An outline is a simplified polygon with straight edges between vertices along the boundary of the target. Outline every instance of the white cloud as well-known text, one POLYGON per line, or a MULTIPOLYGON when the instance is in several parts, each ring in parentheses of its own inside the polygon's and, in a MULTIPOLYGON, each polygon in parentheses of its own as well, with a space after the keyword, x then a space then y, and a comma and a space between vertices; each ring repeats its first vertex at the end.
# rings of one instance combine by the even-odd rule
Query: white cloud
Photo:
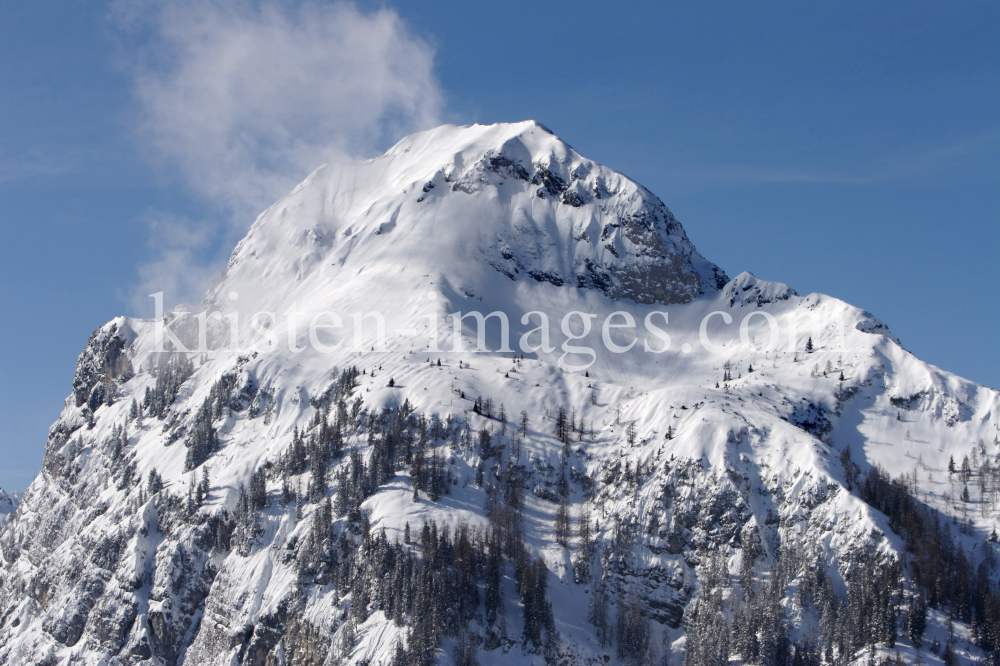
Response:
MULTIPOLYGON (((270 4, 232 0, 175 0, 168 2, 121 2, 111 14, 125 41, 134 45, 125 52, 138 106, 137 134, 153 164, 175 171, 196 194, 227 212, 223 242, 233 242, 247 227, 255 215, 324 162, 367 157, 410 132, 437 124, 442 95, 433 70, 434 50, 427 41, 413 34, 395 12, 386 8, 368 14, 347 3, 321 4, 317 2, 270 4)), ((165 270, 171 263, 165 254, 157 264, 165 270)))
POLYGON ((217 231, 214 225, 204 222, 198 223, 185 217, 161 211, 151 211, 142 219, 148 228, 148 242, 156 258, 140 266, 137 274, 138 282, 128 300, 137 316, 153 316, 153 300, 148 296, 163 291, 168 308, 180 301, 197 305, 210 282, 221 274, 219 257, 205 258, 205 250, 212 246, 213 236, 217 231))

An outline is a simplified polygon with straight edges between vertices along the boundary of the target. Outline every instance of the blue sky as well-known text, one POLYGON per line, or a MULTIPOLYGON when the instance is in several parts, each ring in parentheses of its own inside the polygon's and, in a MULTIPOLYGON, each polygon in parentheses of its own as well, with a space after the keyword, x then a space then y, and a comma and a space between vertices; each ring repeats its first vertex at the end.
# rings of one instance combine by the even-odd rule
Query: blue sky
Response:
POLYGON ((990 386, 1000 387, 1000 327, 996 291, 1000 228, 1000 6, 995 3, 494 3, 440 2, 340 5, 241 4, 229 1, 100 4, 79 1, 18 3, 3 0, 0 27, 0 344, 0 487, 23 490, 40 467, 46 432, 69 392, 75 361, 92 330, 119 313, 150 316, 143 298, 155 284, 165 285, 169 301, 195 297, 204 281, 223 269, 225 257, 260 207, 325 159, 377 155, 407 131, 440 122, 542 121, 584 155, 624 172, 656 192, 678 217, 701 252, 733 275, 743 270, 788 283, 801 293, 821 291, 865 308, 886 322, 912 352, 936 365, 990 386))

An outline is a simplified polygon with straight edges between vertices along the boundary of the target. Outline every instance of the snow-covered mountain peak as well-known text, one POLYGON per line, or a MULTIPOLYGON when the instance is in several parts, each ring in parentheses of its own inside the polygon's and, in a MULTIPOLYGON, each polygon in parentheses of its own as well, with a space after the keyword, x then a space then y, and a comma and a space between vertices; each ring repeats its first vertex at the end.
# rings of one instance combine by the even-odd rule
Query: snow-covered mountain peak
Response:
POLYGON ((524 665, 542 662, 596 666, 759 664, 856 665, 900 653, 933 666, 980 659, 1000 630, 994 588, 993 562, 1000 497, 1000 394, 928 365, 903 350, 882 322, 843 301, 741 273, 732 280, 698 254, 662 201, 626 176, 584 158, 541 125, 445 126, 405 138, 384 155, 359 165, 326 165, 262 214, 234 251, 225 278, 206 297, 203 312, 176 307, 160 321, 117 318, 93 332, 77 364, 71 395, 50 431, 41 472, 0 534, 0 663, 183 665, 524 665), (160 345, 166 331, 188 350, 160 345), (937 561, 972 563, 939 570, 937 561))
POLYGON ((793 289, 784 283, 761 280, 748 271, 743 271, 734 278, 723 287, 723 293, 728 299, 731 307, 736 304, 761 306, 765 304, 785 300, 798 295, 793 289))
MULTIPOLYGON (((546 169, 548 178, 557 177, 565 182, 587 181, 591 171, 601 168, 609 173, 615 173, 583 157, 548 129, 535 121, 530 120, 517 123, 477 124, 469 126, 447 125, 414 134, 403 139, 381 156, 368 162, 376 164, 388 163, 391 172, 401 179, 430 179, 439 172, 455 184, 452 189, 467 191, 476 189, 471 181, 460 182, 463 176, 470 177, 482 167, 498 176, 497 181, 504 179, 529 180, 542 168, 546 169)), ((589 179, 589 184, 596 185, 595 177, 589 179)), ((556 186, 555 181, 545 185, 556 186)), ((648 196, 653 195, 641 188, 648 196)))
POLYGON ((585 158, 538 123, 531 121, 515 124, 444 126, 405 138, 380 157, 358 165, 327 164, 261 215, 230 258, 227 282, 215 292, 223 297, 234 289, 260 294, 281 275, 293 285, 309 284, 309 291, 361 274, 391 279, 402 271, 410 276, 434 276, 464 291, 493 283, 497 273, 512 281, 546 282, 560 287, 596 289, 614 299, 628 298, 640 303, 684 303, 701 293, 716 292, 727 280, 723 271, 700 256, 666 206, 645 188, 617 172, 585 158))
POLYGON ((587 161, 547 128, 533 120, 512 123, 499 123, 487 125, 444 125, 403 138, 383 155, 370 161, 374 162, 385 160, 401 161, 409 166, 424 162, 424 167, 432 166, 436 169, 450 166, 460 172, 487 156, 505 155, 514 161, 524 164, 542 163, 552 165, 578 164, 587 161))

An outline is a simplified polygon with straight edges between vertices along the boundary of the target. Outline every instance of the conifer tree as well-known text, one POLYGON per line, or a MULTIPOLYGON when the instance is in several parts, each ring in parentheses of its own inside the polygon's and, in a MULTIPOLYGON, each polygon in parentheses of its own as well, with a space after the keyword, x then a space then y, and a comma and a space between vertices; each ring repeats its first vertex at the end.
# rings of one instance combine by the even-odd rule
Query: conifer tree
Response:
MULTIPOLYGON (((640 664, 646 656, 650 646, 650 632, 648 618, 648 609, 644 601, 637 595, 633 593, 624 598, 619 600, 619 605, 616 625, 618 641, 618 655, 628 664, 640 664)), ((725 636, 719 636, 716 641, 724 640, 725 636)), ((723 661, 719 666, 725 666, 723 661)))
POLYGON ((907 622, 908 635, 915 647, 919 650, 921 646, 923 634, 926 628, 927 607, 922 593, 916 592, 911 599, 907 622))
POLYGON ((202 464, 215 452, 218 447, 217 433, 213 425, 212 412, 213 414, 211 398, 206 398, 199 410, 190 429, 185 444, 187 448, 184 470, 189 472, 202 464))
POLYGON ((210 490, 210 482, 208 465, 204 465, 202 469, 201 478, 199 484, 199 493, 203 499, 208 497, 210 490))
POLYGON ((609 601, 606 586, 603 580, 597 580, 594 584, 588 614, 588 620, 595 629, 597 637, 601 647, 611 644, 613 634, 609 614, 609 601))
POLYGON ((496 621, 498 613, 503 602, 501 588, 501 577, 503 565, 500 537, 495 531, 488 534, 488 549, 484 572, 485 580, 485 607, 487 624, 491 625, 496 621))
POLYGON ((162 479, 155 468, 152 468, 147 477, 147 491, 150 495, 154 495, 161 490, 163 486, 162 479))
POLYGON ((563 494, 560 498, 557 508, 555 518, 555 540, 563 547, 567 546, 570 533, 570 518, 569 499, 567 495, 563 494))
POLYGON ((428 482, 428 496, 431 501, 436 502, 440 499, 442 492, 442 473, 440 463, 436 449, 432 452, 431 467, 428 482))

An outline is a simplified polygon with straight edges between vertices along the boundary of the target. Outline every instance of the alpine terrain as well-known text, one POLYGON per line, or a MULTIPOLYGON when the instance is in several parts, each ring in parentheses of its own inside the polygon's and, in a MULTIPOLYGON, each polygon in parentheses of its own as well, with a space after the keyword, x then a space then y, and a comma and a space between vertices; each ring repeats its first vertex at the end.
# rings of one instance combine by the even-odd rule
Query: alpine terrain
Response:
MULTIPOLYGON (((656 196, 624 175, 584 158, 537 122, 444 127, 406 137, 382 156, 354 166, 324 165, 259 217, 233 252, 225 273, 198 307, 177 307, 157 319, 116 318, 94 332, 80 356, 71 392, 48 437, 42 470, 0 530, 0 664, 315 665, 627 664, 812 666, 855 663, 1000 664, 1000 598, 997 561, 1000 488, 1000 394, 915 359, 881 321, 848 303, 742 273, 732 278, 697 252, 680 224, 656 196)), ((13 503, 0 493, 0 521, 13 503)))
POLYGON ((15 492, 7 492, 0 488, 0 525, 4 524, 16 507, 19 501, 19 495, 15 492))

